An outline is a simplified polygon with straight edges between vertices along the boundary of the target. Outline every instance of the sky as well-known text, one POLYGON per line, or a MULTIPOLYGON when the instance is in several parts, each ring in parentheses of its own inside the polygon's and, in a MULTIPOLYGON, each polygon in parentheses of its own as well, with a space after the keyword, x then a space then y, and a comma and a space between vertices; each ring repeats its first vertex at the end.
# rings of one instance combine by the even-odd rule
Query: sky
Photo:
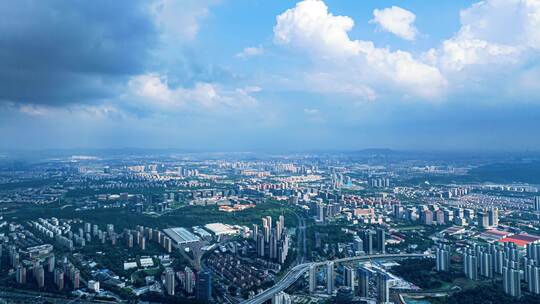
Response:
POLYGON ((431 1, 419 0, 400 1, 372 0, 355 1, 319 0, 290 1, 248 0, 116 0, 72 1, 6 0, 0 2, 0 149, 115 148, 170 148, 213 151, 271 151, 352 150, 372 148, 388 148, 402 150, 489 151, 540 151, 540 0, 431 1))

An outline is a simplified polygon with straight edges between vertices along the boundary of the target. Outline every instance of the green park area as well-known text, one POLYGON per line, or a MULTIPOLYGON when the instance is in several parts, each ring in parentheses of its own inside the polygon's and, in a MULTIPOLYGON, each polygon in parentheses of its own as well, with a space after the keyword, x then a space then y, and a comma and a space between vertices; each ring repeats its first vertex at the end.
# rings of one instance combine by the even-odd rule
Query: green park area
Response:
POLYGON ((398 266, 392 268, 392 273, 393 273, 401 277, 407 281, 425 290, 431 290, 448 289, 454 286, 453 282, 463 277, 463 274, 456 269, 452 269, 448 272, 435 272, 435 259, 409 259, 404 261, 398 266))
POLYGON ((102 208, 98 209, 77 211, 71 206, 63 208, 60 203, 45 205, 21 205, 8 215, 11 219, 26 220, 35 220, 38 218, 46 218, 55 217, 61 219, 79 219, 100 225, 102 227, 107 224, 113 224, 117 231, 125 228, 132 229, 139 225, 150 227, 164 228, 169 227, 188 227, 217 222, 228 224, 243 225, 250 225, 254 223, 260 224, 263 216, 271 216, 275 218, 281 215, 285 215, 286 226, 292 227, 296 225, 297 219, 294 213, 293 209, 281 203, 272 201, 268 201, 256 205, 256 207, 231 213, 219 211, 218 206, 186 206, 179 208, 160 216, 155 216, 132 212, 126 208, 102 208))
POLYGON ((519 298, 514 298, 507 295, 503 292, 502 283, 498 282, 496 283, 490 283, 482 284, 474 288, 466 289, 459 292, 455 293, 448 297, 444 297, 429 299, 432 304, 495 304, 493 303, 502 304, 525 304, 540 303, 540 296, 535 296, 527 294, 519 298))

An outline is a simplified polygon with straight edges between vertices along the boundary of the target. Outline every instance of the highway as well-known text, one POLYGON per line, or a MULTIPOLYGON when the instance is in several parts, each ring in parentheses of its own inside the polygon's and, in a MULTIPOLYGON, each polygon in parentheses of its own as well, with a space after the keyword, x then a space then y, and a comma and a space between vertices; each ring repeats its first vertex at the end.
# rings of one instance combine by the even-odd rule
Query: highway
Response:
POLYGON ((296 246, 297 250, 297 256, 295 264, 298 265, 302 264, 306 262, 307 245, 306 236, 306 221, 303 215, 298 215, 300 214, 296 213, 295 214, 298 220, 298 224, 296 232, 297 242, 296 246))
MULTIPOLYGON (((273 286, 252 298, 242 302, 242 304, 261 304, 270 299, 276 294, 288 288, 307 272, 312 265, 317 266, 324 266, 328 261, 323 261, 319 262, 310 262, 298 265, 289 270, 286 275, 282 277, 282 279, 273 286)), ((380 254, 378 255, 367 255, 351 257, 333 260, 332 261, 337 264, 338 263, 378 259, 394 259, 407 258, 430 257, 430 255, 424 254, 380 254)))

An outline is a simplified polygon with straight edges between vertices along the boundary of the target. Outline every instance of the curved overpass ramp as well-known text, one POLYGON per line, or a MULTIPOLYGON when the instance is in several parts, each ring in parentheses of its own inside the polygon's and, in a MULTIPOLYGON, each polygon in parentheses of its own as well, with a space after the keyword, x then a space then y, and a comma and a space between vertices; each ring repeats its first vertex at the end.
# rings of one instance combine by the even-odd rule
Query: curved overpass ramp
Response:
POLYGON ((287 272, 284 277, 273 286, 269 288, 250 299, 241 302, 241 304, 261 304, 271 299, 276 294, 288 288, 307 272, 312 265, 317 266, 322 266, 331 261, 337 264, 345 262, 362 261, 374 259, 391 259, 408 258, 431 257, 430 255, 426 254, 381 254, 377 255, 367 255, 351 257, 320 262, 313 262, 301 264, 294 267, 287 272))

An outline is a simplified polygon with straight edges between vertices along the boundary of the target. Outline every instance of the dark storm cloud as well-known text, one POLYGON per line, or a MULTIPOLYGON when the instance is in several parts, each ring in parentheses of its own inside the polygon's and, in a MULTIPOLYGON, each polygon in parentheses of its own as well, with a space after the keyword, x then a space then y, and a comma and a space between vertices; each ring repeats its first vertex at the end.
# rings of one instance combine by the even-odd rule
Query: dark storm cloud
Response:
POLYGON ((0 99, 20 103, 55 105, 79 102, 88 102, 115 94, 116 87, 122 83, 131 75, 139 73, 145 70, 152 48, 157 42, 157 33, 152 19, 145 7, 146 3, 132 0, 52 1, 28 0, 5 0, 0 2, 0 99))

